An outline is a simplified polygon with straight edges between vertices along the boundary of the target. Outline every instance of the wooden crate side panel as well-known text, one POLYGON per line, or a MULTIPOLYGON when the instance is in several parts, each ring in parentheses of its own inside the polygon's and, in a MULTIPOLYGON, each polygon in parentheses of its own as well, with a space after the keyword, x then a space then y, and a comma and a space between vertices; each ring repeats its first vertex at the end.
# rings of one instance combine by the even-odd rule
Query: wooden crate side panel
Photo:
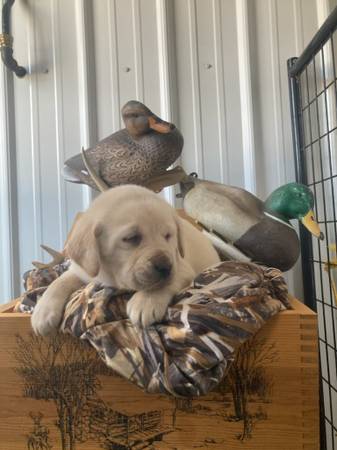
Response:
POLYGON ((319 372, 318 349, 318 340, 317 317, 312 315, 302 314, 299 317, 300 321, 301 339, 301 375, 302 381, 301 385, 302 403, 302 415, 303 447, 304 450, 314 450, 318 448, 320 444, 319 433, 319 372))
MULTIPOLYGON (((315 314, 305 306, 296 302, 296 310, 280 314, 263 329, 260 334, 270 342, 277 340, 279 350, 283 356, 280 360, 271 364, 277 379, 277 390, 274 394, 279 407, 283 408, 283 412, 279 412, 279 422, 287 427, 292 439, 289 448, 315 450, 319 449, 319 401, 318 388, 319 384, 318 369, 317 318, 315 314)), ((277 445, 273 440, 273 446, 277 445)))
MULTIPOLYGON (((204 398, 187 401, 177 409, 174 402, 166 397, 146 395, 137 388, 120 378, 103 375, 99 377, 101 386, 97 394, 105 406, 105 417, 111 417, 114 421, 117 414, 137 415, 150 411, 163 411, 163 421, 161 430, 152 445, 154 449, 168 449, 191 450, 195 448, 211 448, 217 450, 237 449, 258 450, 318 450, 318 378, 316 316, 300 306, 299 312, 294 311, 282 313, 267 324, 257 337, 267 349, 267 354, 275 351, 277 357, 271 358, 265 368, 265 372, 270 379, 272 395, 265 403, 261 403, 254 398, 248 405, 250 412, 254 414, 259 410, 261 415, 266 414, 266 419, 256 419, 252 428, 252 437, 241 441, 238 437, 243 431, 243 421, 231 421, 230 416, 234 410, 233 404, 228 402, 232 395, 227 393, 223 397, 218 393, 212 393, 204 398), (158 436, 162 432, 162 441, 158 436)), ((16 333, 27 339, 30 328, 29 317, 21 314, 9 314, 0 314, 0 437, 0 450, 26 450, 28 437, 34 435, 34 423, 29 413, 37 414, 42 412, 41 427, 48 427, 50 443, 53 449, 61 449, 59 432, 55 424, 57 414, 55 402, 22 397, 22 381, 13 369, 16 364, 13 354, 16 349, 16 333)), ((93 441, 88 433, 89 421, 95 433, 103 433, 106 424, 100 422, 99 415, 95 418, 86 416, 83 420, 86 428, 83 438, 85 442, 76 442, 76 450, 97 450, 103 442, 96 437, 93 441)))

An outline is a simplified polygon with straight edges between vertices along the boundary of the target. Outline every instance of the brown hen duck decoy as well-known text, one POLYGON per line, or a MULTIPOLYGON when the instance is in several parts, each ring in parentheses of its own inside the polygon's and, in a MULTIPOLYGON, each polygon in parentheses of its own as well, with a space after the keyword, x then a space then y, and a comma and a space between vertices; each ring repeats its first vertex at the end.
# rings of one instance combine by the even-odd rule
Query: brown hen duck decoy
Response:
MULTIPOLYGON (((173 124, 163 121, 141 102, 135 101, 129 101, 122 109, 122 116, 125 124, 125 128, 112 134, 99 142, 93 147, 85 151, 85 156, 95 172, 105 184, 108 187, 131 183, 147 186, 150 179, 166 174, 166 170, 180 156, 183 146, 183 138, 180 132, 173 124)), ((76 183, 86 184, 97 190, 97 185, 92 179, 87 169, 81 154, 79 153, 66 161, 63 171, 64 178, 68 181, 76 183)))

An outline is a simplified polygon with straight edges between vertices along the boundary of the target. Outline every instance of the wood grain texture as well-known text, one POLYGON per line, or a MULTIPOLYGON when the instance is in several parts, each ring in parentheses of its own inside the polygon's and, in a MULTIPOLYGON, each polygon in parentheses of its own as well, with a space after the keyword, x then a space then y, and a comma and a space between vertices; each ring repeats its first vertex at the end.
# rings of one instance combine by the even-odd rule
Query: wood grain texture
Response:
MULTIPOLYGON (((281 313, 269 322, 255 338, 250 356, 256 351, 258 357, 264 352, 265 365, 259 369, 265 379, 264 392, 258 394, 258 389, 249 395, 247 404, 250 420, 244 437, 244 421, 236 419, 232 392, 225 386, 205 397, 191 400, 175 400, 164 396, 144 394, 141 390, 119 377, 104 373, 97 376, 98 383, 95 392, 82 409, 91 412, 83 417, 77 431, 81 429, 83 442, 77 441, 73 449, 82 450, 97 450, 104 442, 102 430, 109 434, 110 449, 170 449, 187 450, 209 448, 217 450, 231 449, 268 450, 319 450, 319 432, 317 322, 315 314, 297 300, 292 300, 293 310, 281 313), (109 424, 109 433, 101 422, 119 416, 118 429, 115 421, 109 424), (127 423, 130 439, 128 445, 123 433, 127 423), (136 429, 141 426, 146 430, 141 432, 136 429), (96 417, 91 411, 96 410, 96 417)), ((3 311, 0 315, 0 450, 26 450, 28 439, 32 443, 47 440, 53 449, 61 449, 60 430, 56 425, 57 417, 57 402, 52 399, 46 400, 23 396, 24 380, 14 369, 20 366, 17 358, 19 334, 25 343, 29 345, 30 324, 28 315, 3 311)), ((64 367, 70 368, 71 358, 64 367)))

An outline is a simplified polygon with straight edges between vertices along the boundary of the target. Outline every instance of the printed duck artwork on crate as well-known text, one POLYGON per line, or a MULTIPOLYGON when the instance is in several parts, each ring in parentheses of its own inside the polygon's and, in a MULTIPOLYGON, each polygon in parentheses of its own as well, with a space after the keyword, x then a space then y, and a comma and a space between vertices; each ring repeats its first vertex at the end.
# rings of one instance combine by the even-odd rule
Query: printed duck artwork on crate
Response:
MULTIPOLYGON (((306 438, 302 428, 288 422, 279 409, 281 399, 293 397, 304 382, 302 372, 294 376, 296 386, 285 386, 284 369, 295 356, 301 366, 302 355, 291 356, 297 346, 284 350, 282 320, 270 320, 280 312, 291 309, 286 285, 281 273, 296 263, 299 251, 298 237, 289 220, 300 219, 316 237, 323 237, 313 217, 313 196, 305 186, 294 183, 279 188, 264 202, 243 189, 202 180, 187 174, 180 166, 167 170, 181 154, 184 138, 175 126, 159 118, 140 102, 130 101, 121 110, 126 127, 65 162, 64 175, 68 181, 85 184, 102 191, 121 184, 134 183, 158 192, 165 187, 179 183, 186 213, 210 238, 225 260, 199 274, 189 287, 176 296, 169 307, 163 322, 146 329, 138 329, 127 319, 126 306, 131 294, 91 283, 73 294, 66 308, 59 334, 46 337, 35 336, 30 330, 29 322, 25 321, 25 332, 15 333, 10 326, 11 367, 17 379, 15 397, 24 398, 21 420, 25 431, 17 449, 39 450, 57 448, 64 450, 97 450, 97 447, 114 450, 214 448, 218 450, 248 442, 248 449, 262 448, 275 431, 274 417, 278 417, 279 445, 274 448, 283 450, 290 430, 301 440, 306 438)), ((54 257, 50 264, 33 262, 37 268, 24 274, 26 291, 15 306, 15 311, 30 313, 49 284, 70 268, 66 253, 43 246, 54 257)), ((3 389, 1 398, 13 393, 3 389)), ((293 406, 301 411, 303 404, 293 406)), ((291 327, 298 327, 297 322, 291 322, 291 327)))

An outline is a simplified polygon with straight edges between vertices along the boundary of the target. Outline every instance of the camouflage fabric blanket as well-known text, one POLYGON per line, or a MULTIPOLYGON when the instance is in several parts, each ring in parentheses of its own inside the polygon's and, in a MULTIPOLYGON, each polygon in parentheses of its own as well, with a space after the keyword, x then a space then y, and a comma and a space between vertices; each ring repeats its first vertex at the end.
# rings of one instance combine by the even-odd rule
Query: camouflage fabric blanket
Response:
MULTIPOLYGON (((197 396, 205 394, 211 390, 222 380, 240 345, 248 340, 272 317, 280 311, 290 308, 286 284, 279 270, 242 262, 226 261, 213 266, 198 276, 190 286, 176 296, 168 310, 163 322, 146 329, 140 329, 132 325, 126 314, 126 304, 132 293, 120 292, 100 285, 90 284, 74 293, 67 306, 61 328, 62 332, 71 334, 81 339, 87 340, 99 353, 107 365, 119 374, 150 393, 164 393, 176 396, 197 396)), ((23 295, 21 302, 21 310, 25 310, 24 305, 28 303, 32 304, 45 289, 33 282, 34 288, 23 295)), ((34 275, 27 275, 32 279, 37 279, 36 270, 34 275)))

